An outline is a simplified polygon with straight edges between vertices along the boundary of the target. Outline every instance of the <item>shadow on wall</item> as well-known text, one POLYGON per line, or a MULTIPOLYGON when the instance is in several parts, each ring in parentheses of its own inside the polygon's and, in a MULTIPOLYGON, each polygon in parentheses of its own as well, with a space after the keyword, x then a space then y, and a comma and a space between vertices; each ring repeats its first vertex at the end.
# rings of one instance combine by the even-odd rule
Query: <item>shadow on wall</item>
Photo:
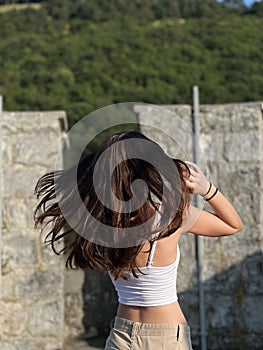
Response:
MULTIPOLYGON (((249 349, 258 350, 263 349, 263 265, 262 252, 259 251, 249 256, 239 263, 205 281, 205 290, 207 333, 207 348, 210 350, 245 350, 249 349)), ((108 277, 100 274, 96 271, 87 271, 83 288, 84 302, 84 323, 87 340, 90 345, 103 347, 107 335, 109 331, 109 324, 115 313, 117 305, 116 294, 108 277)), ((184 311, 192 329, 192 341, 194 349, 200 347, 199 340, 199 326, 192 324, 192 313, 198 313, 198 304, 193 308, 192 297, 196 298, 197 289, 193 288, 179 294, 180 303, 184 311), (187 306, 191 304, 191 309, 187 306)))
POLYGON ((109 326, 111 321, 116 314, 118 303, 116 293, 109 277, 96 270, 90 270, 90 269, 85 272, 85 279, 83 287, 84 313, 83 322, 85 331, 84 332, 84 336, 90 345, 103 347, 110 328, 109 326))

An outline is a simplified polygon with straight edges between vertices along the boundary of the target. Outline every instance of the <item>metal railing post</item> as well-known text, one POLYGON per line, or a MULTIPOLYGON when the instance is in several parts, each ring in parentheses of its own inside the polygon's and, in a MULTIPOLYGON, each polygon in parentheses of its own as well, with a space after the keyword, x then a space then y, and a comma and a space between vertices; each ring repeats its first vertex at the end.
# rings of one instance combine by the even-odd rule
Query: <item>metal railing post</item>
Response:
MULTIPOLYGON (((197 267, 198 288, 199 294, 199 312, 200 332, 200 336, 201 350, 207 350, 206 335, 206 328, 205 305, 204 287, 203 274, 203 243, 202 238, 197 235, 196 238, 197 267)), ((198 145, 199 135, 200 134, 199 127, 199 103, 200 105, 199 98, 199 90, 198 86, 194 86, 193 89, 193 126, 194 140, 193 144, 194 162, 200 166, 200 154, 198 145)), ((198 208, 202 208, 202 200, 200 196, 195 196, 195 204, 198 208)))
POLYGON ((3 98, 1 94, 0 97, 0 146, 0 171, 0 221, 1 225, 0 232, 0 290, 2 287, 2 283, 1 279, 2 273, 2 205, 3 185, 3 181, 2 158, 2 120, 3 102, 3 98))

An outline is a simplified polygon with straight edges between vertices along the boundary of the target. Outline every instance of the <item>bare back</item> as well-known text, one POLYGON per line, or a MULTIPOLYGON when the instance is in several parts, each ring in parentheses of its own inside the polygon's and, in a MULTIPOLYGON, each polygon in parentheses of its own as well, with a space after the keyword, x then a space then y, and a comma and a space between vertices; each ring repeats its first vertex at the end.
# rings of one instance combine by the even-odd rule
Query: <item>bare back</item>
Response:
MULTIPOLYGON (((131 306, 119 304, 117 315, 123 318, 129 319, 133 321, 145 323, 175 324, 173 323, 188 324, 183 314, 178 301, 174 302, 174 303, 166 305, 145 307, 137 306, 131 306)), ((182 231, 179 228, 175 233, 170 236, 157 241, 154 257, 154 266, 166 266, 172 264, 176 260, 177 250, 176 248, 182 231)), ((141 251, 137 256, 137 262, 139 267, 146 267, 149 255, 150 243, 146 241, 141 251)))

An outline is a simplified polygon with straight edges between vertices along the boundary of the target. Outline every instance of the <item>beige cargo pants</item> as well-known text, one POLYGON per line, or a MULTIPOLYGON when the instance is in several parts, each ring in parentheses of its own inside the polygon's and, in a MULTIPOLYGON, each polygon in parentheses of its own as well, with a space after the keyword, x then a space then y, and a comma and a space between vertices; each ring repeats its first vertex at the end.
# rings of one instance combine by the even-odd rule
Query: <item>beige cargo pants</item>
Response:
POLYGON ((132 321, 121 318, 115 317, 112 323, 112 327, 109 336, 108 336, 104 350, 192 350, 190 335, 190 329, 188 325, 172 324, 146 324, 132 321))

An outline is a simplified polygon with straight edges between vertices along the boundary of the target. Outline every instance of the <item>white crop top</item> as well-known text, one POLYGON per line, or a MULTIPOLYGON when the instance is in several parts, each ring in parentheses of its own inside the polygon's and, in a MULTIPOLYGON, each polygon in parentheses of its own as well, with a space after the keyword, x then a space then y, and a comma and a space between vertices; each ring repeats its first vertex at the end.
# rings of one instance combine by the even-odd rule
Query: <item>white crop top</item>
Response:
POLYGON ((139 268, 144 274, 138 273, 138 278, 134 277, 131 272, 127 280, 122 278, 114 279, 110 272, 109 274, 118 296, 118 302, 125 305, 142 306, 146 307, 149 306, 154 306, 170 304, 178 300, 176 284, 178 266, 180 258, 180 252, 178 244, 177 247, 177 254, 176 259, 172 264, 165 266, 153 266, 153 257, 157 241, 155 241, 152 246, 149 256, 147 266, 139 268))

